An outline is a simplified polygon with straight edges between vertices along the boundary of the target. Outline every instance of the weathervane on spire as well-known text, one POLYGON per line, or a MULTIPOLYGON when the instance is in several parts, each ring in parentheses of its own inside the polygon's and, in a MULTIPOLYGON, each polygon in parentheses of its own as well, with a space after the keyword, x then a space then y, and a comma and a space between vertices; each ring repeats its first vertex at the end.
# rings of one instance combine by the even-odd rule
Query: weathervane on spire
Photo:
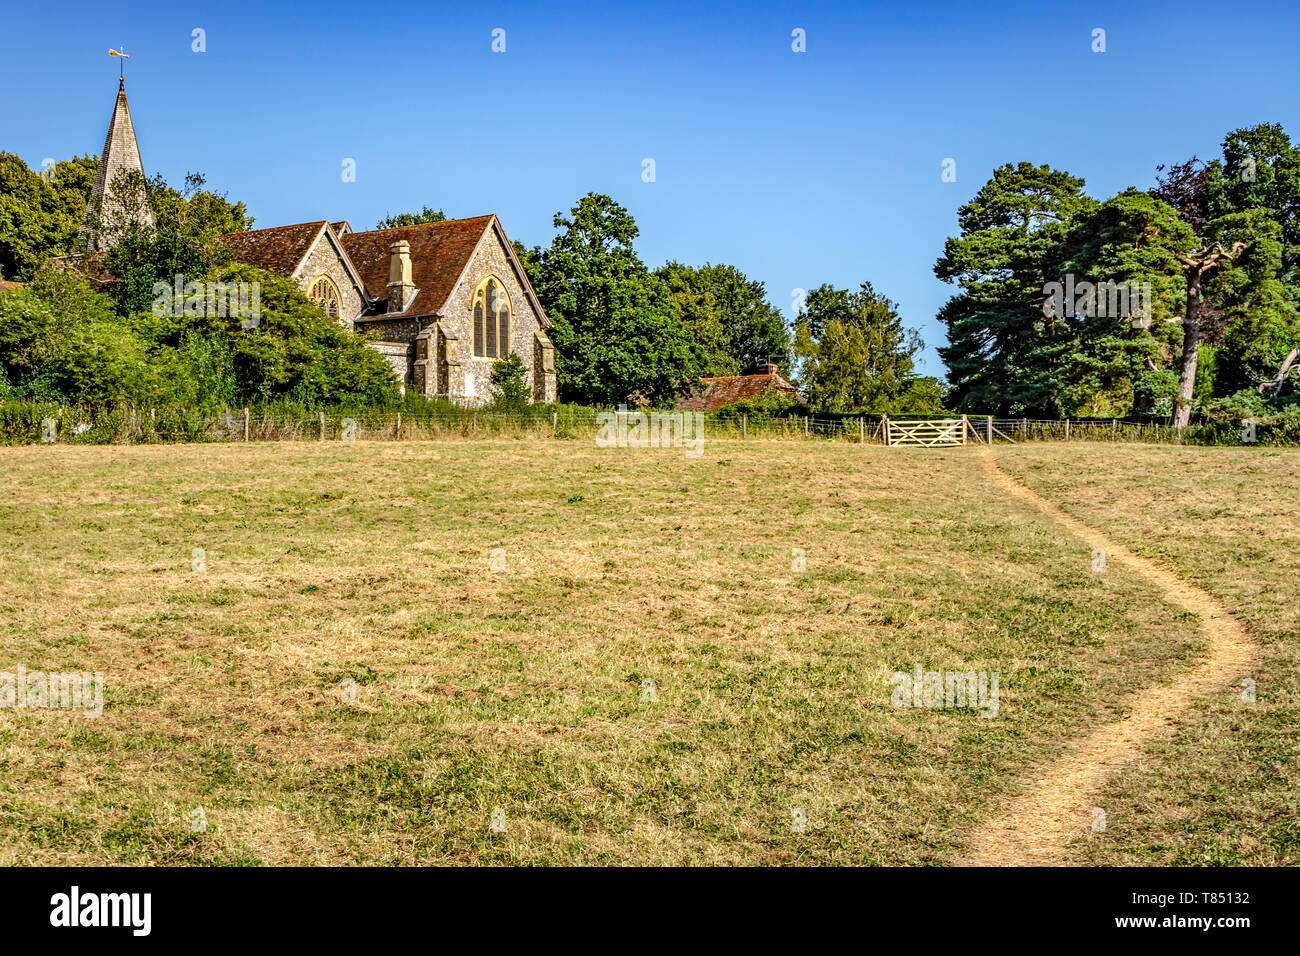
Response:
MULTIPOLYGON (((110 56, 121 58, 123 61, 130 56, 124 52, 124 44, 120 50, 114 50, 110 48, 109 52, 110 56)), ((120 88, 124 88, 124 61, 120 65, 120 88)))

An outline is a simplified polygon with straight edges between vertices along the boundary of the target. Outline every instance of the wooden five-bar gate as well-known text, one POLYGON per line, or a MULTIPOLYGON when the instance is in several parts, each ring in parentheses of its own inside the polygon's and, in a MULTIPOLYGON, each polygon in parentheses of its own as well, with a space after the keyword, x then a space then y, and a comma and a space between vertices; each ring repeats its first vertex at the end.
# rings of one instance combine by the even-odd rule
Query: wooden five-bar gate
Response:
POLYGON ((935 419, 894 420, 887 417, 883 419, 885 443, 890 446, 923 446, 927 447, 965 445, 970 437, 970 423, 964 414, 961 418, 935 419))

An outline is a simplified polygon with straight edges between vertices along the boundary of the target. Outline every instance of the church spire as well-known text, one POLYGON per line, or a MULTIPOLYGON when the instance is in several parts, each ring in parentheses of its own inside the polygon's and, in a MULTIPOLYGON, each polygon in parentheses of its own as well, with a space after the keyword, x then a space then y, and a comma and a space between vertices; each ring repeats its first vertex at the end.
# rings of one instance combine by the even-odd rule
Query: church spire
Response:
MULTIPOLYGON (((149 225, 153 224, 152 212, 143 196, 132 202, 134 209, 124 208, 120 197, 113 195, 112 188, 118 177, 125 173, 136 172, 143 176, 143 166, 124 88, 124 76, 120 76, 118 92, 98 168, 82 231, 90 233, 93 213, 98 209, 98 218, 102 227, 100 236, 92 236, 92 248, 102 252, 114 243, 109 227, 120 226, 126 219, 149 225)), ((114 55, 123 56, 115 51, 111 51, 114 55)))

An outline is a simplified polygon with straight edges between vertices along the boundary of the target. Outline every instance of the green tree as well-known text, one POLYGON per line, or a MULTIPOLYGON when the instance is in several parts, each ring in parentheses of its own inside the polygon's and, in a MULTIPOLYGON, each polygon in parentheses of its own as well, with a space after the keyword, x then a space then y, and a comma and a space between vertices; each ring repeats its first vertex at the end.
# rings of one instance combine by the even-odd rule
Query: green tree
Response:
POLYGON ((880 411, 893 415, 937 415, 946 413, 951 410, 947 399, 948 387, 932 375, 913 378, 905 391, 880 411))
POLYGON ((250 230, 256 221, 248 215, 244 202, 230 202, 225 194, 205 189, 206 179, 201 173, 187 173, 183 187, 179 190, 167 184, 159 174, 150 181, 149 198, 159 230, 167 229, 205 239, 250 230))
POLYGON ((764 283, 750 279, 732 265, 687 266, 673 261, 657 269, 654 274, 664 281, 690 335, 704 354, 704 375, 723 376, 745 374, 770 362, 778 364, 787 375, 790 371, 791 343, 790 332, 780 311, 768 301, 764 283))
POLYGON ((0 152, 0 278, 26 280, 31 278, 46 259, 69 254, 73 248, 94 183, 97 160, 89 156, 56 163, 40 174, 29 169, 17 155, 0 152))
POLYGON ((1295 293, 1300 293, 1300 152, 1279 124, 1261 124, 1231 131, 1222 141, 1223 159, 1210 162, 1205 171, 1207 221, 1251 210, 1262 210, 1280 226, 1280 277, 1295 293))
POLYGON ((353 402, 372 406, 396 402, 399 386, 386 360, 367 345, 362 336, 340 325, 309 300, 294 280, 241 264, 230 264, 217 269, 206 277, 216 282, 257 284, 259 309, 255 325, 247 326, 245 317, 235 314, 219 316, 204 308, 188 315, 174 303, 133 316, 134 327, 150 341, 180 353, 189 365, 191 379, 217 383, 220 394, 197 394, 190 403, 214 407, 234 397, 237 401, 258 402, 283 399, 311 405, 353 402))
POLYGON ((158 349, 114 312, 112 300, 95 292, 72 272, 48 269, 38 272, 28 287, 0 293, 0 386, 12 397, 72 402, 161 401, 175 391, 185 392, 186 373, 171 351, 158 349))
POLYGON ((1300 202, 1300 152, 1279 124, 1263 124, 1231 131, 1223 140, 1223 158, 1206 166, 1203 186, 1208 217, 1207 239, 1231 248, 1241 242, 1241 252, 1207 281, 1202 311, 1220 317, 1221 343, 1216 393, 1222 397, 1244 389, 1256 389, 1282 375, 1274 397, 1285 395, 1290 353, 1300 346, 1300 202))
POLYGON ((539 246, 526 247, 518 240, 512 240, 512 248, 525 271, 530 281, 535 287, 540 280, 540 270, 539 263, 542 252, 539 246))
POLYGON ((434 210, 426 205, 417 213, 389 214, 377 222, 376 229, 386 229, 445 221, 448 217, 440 210, 434 210))
POLYGON ((609 197, 592 193, 581 198, 567 216, 557 212, 553 225, 560 230, 548 248, 536 257, 535 288, 554 325, 551 336, 555 346, 557 379, 562 400, 589 404, 613 405, 638 397, 654 403, 668 403, 698 380, 703 358, 697 344, 692 341, 663 280, 649 272, 632 248, 639 231, 630 213, 609 197))
POLYGON ((865 281, 855 293, 823 285, 810 293, 795 322, 794 351, 802 361, 801 382, 813 407, 839 413, 886 411, 915 385, 914 359, 924 346, 917 332, 904 328, 895 303, 875 292, 870 283, 865 281))
POLYGON ((206 182, 201 174, 188 173, 183 190, 174 190, 159 175, 150 180, 133 171, 120 175, 109 188, 111 202, 105 204, 111 212, 90 216, 91 230, 99 234, 112 233, 116 242, 108 251, 95 257, 112 277, 106 288, 121 314, 128 315, 150 309, 154 298, 153 287, 157 282, 173 283, 178 275, 185 281, 195 280, 230 260, 230 252, 216 241, 221 234, 243 231, 253 226, 242 203, 230 203, 224 195, 202 190, 206 182), (153 225, 143 224, 137 210, 147 203, 153 215, 153 225))
POLYGON ((1042 314, 1043 286, 1060 278, 1064 242, 1071 220, 1096 204, 1082 193, 1084 180, 1049 167, 1022 163, 1000 167, 970 202, 959 209, 960 236, 949 238, 934 271, 940 279, 958 285, 961 291, 942 307, 938 317, 947 326, 949 345, 938 350, 949 369, 952 397, 959 407, 1009 414, 1032 414, 1057 417, 1071 340, 1068 323, 1042 314))
MULTIPOLYGON (((1300 322, 1297 317, 1296 294, 1286 278, 1284 227, 1264 210, 1258 209, 1232 214, 1210 221, 1208 239, 1218 247, 1236 251, 1207 282, 1205 296, 1223 316, 1225 328, 1222 344, 1217 353, 1215 395, 1225 396, 1244 389, 1253 389, 1275 375, 1288 352, 1300 344, 1300 322)), ((1191 395, 1185 395, 1190 406, 1191 395)))
POLYGON ((1224 397, 1243 389, 1256 389, 1282 372, 1290 351, 1300 345, 1297 307, 1300 303, 1300 152, 1278 124, 1264 124, 1231 131, 1223 140, 1223 157, 1202 165, 1194 157, 1159 178, 1157 193, 1171 202, 1197 234, 1196 248, 1181 257, 1186 281, 1186 313, 1180 326, 1183 333, 1175 424, 1188 422, 1194 401, 1205 405, 1210 397, 1224 397), (1215 359, 1207 397, 1206 376, 1201 373, 1200 360, 1209 346, 1215 359))
POLYGON ((42 269, 27 287, 0 292, 0 391, 9 396, 89 403, 128 401, 143 404, 176 404, 211 409, 237 403, 289 400, 311 405, 347 402, 377 406, 397 401, 397 383, 387 362, 359 335, 344 328, 309 301, 293 280, 242 265, 226 266, 201 279, 254 284, 259 291, 257 321, 247 328, 244 315, 213 316, 207 309, 158 309, 125 318, 116 312, 114 302, 69 270, 42 269))
POLYGON ((1174 207, 1150 193, 1129 189, 1074 219, 1064 243, 1063 270, 1079 284, 1090 283, 1094 290, 1080 311, 1073 302, 1063 328, 1072 341, 1060 392, 1065 413, 1089 415, 1126 415, 1133 411, 1169 414, 1175 396, 1173 365, 1180 354, 1182 333, 1176 321, 1183 311, 1186 296, 1180 255, 1196 245, 1193 230, 1174 207), (1133 287, 1150 289, 1150 300, 1143 303, 1150 314, 1140 315, 1133 287))
POLYGON ((517 413, 526 409, 531 401, 531 392, 525 378, 525 369, 522 361, 517 353, 511 351, 507 357, 494 363, 491 374, 493 397, 490 407, 494 410, 510 413, 517 413))

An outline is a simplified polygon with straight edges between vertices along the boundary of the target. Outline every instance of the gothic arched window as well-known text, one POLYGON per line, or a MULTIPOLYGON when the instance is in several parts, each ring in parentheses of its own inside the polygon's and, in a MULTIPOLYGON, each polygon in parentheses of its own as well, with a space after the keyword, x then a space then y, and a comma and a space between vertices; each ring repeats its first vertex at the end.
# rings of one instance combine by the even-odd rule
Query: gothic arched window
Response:
POLYGON ((328 315, 336 320, 342 318, 342 307, 341 298, 338 288, 328 276, 322 275, 315 279, 311 285, 308 294, 310 299, 328 315))
POLYGON ((501 281, 494 276, 490 276, 477 287, 472 300, 473 320, 473 352, 476 357, 499 358, 508 355, 510 343, 511 307, 508 295, 501 281))

